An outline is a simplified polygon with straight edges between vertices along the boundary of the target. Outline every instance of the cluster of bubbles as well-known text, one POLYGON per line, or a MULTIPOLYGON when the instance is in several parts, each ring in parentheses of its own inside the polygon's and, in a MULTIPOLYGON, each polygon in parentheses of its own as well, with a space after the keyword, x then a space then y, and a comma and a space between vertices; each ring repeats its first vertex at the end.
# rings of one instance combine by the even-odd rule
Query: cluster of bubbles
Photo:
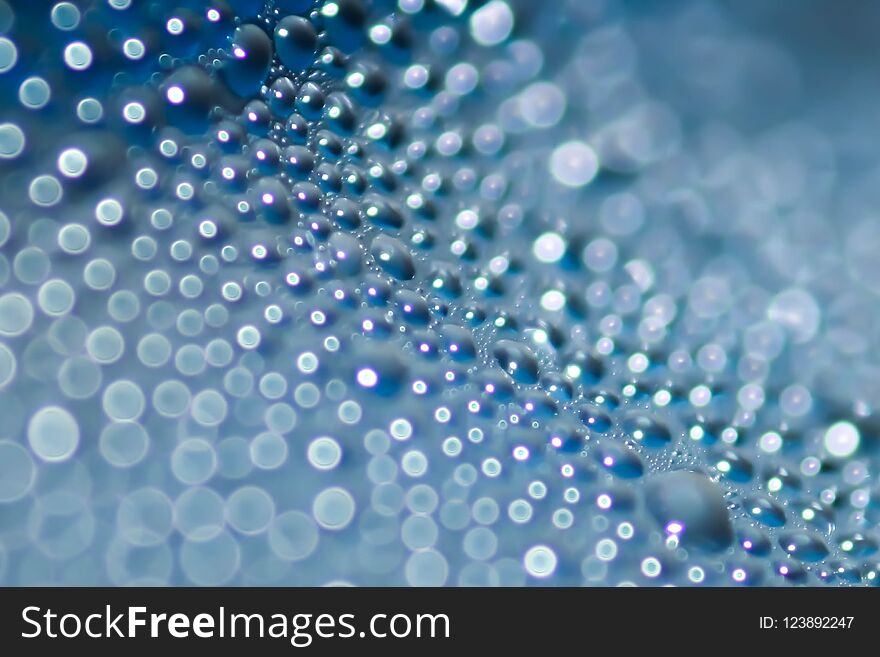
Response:
POLYGON ((877 304, 863 299, 880 291, 873 223, 859 224, 835 261, 815 213, 829 204, 836 175, 832 143, 808 124, 785 125, 751 141, 719 122, 692 128, 640 84, 636 40, 627 30, 627 12, 611 0, 559 0, 555 9, 525 0, 250 0, 18 3, 0 0, 0 583, 14 584, 684 585, 866 584, 878 581, 876 367, 858 365, 873 344, 877 304), (831 371, 852 362, 844 383, 831 371))

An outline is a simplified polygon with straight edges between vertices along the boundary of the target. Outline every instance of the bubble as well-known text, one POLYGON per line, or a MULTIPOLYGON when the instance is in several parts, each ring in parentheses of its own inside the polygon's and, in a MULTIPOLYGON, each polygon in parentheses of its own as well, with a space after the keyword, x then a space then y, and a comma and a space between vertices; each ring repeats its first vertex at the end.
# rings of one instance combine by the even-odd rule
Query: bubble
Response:
POLYGON ((768 307, 767 314, 769 319, 780 324, 792 333, 795 343, 802 343, 810 341, 818 331, 821 319, 821 312, 814 298, 804 290, 796 288, 791 288, 780 293, 773 299, 768 307))
POLYGON ((96 98, 87 98, 80 101, 77 105, 76 111, 78 119, 87 124, 94 124, 100 121, 103 117, 103 106, 96 98))
POLYGON ((158 384, 153 391, 152 400, 153 406, 157 412, 166 417, 180 417, 186 412, 190 405, 191 395, 189 389, 182 382, 174 380, 167 380, 158 384))
POLYGON ((569 509, 561 508, 554 511, 552 519, 554 526, 560 529, 567 529, 571 527, 574 522, 574 517, 569 509))
POLYGON ((43 312, 50 316, 57 317, 65 314, 73 307, 74 297, 73 288, 65 281, 57 278, 44 282, 37 294, 37 302, 43 312))
POLYGON ((18 59, 18 51, 14 42, 5 37, 0 37, 0 75, 9 71, 15 66, 18 59))
POLYGON ((282 63, 294 72, 298 72, 310 66, 313 62, 318 41, 316 30, 310 21, 299 16, 287 16, 277 23, 274 33, 274 43, 277 54, 282 63))
POLYGON ((257 25, 245 24, 236 28, 232 38, 231 57, 225 61, 222 71, 224 79, 231 90, 236 94, 242 97, 248 97, 257 92, 268 72, 271 63, 273 52, 273 44, 266 33, 257 25))
POLYGON ((140 417, 145 407, 145 399, 142 391, 137 384, 129 380, 117 380, 107 386, 102 397, 102 405, 104 411, 110 419, 118 421, 133 421, 140 417))
POLYGON ((463 550, 468 557, 475 560, 482 561, 488 560, 494 556, 498 547, 498 540, 495 533, 485 527, 478 527, 470 530, 465 534, 463 541, 463 550))
POLYGON ((86 251, 91 243, 91 236, 87 228, 81 224, 73 223, 64 225, 59 232, 57 241, 60 248, 67 253, 74 255, 80 254, 86 251))
POLYGON ((355 501, 349 492, 339 487, 333 487, 322 490, 315 498, 312 507, 312 513, 316 521, 322 528, 330 530, 340 530, 348 526, 354 517, 355 509, 355 501))
MULTIPOLYGON (((149 261, 156 255, 157 245, 155 241, 150 237, 144 236, 140 236, 133 241, 131 251, 133 256, 139 260, 144 261, 149 261)), ((181 292, 190 298, 197 295, 190 295, 186 294, 186 287, 183 283, 190 279, 190 276, 185 276, 181 281, 181 292)))
POLYGON ((176 446, 171 456, 171 468, 174 475, 182 483, 193 486, 205 483, 214 475, 217 467, 217 457, 212 445, 204 439, 196 438, 190 438, 183 441, 176 446))
POLYGON ((782 436, 775 432, 767 432, 759 438, 758 446, 763 452, 770 453, 776 453, 781 449, 783 442, 782 436))
POLYGON ((196 394, 192 401, 191 413, 196 422, 204 426, 212 427, 220 424, 226 417, 228 408, 225 397, 219 392, 213 389, 206 389, 196 394))
POLYGON ((368 368, 364 368, 357 371, 357 382, 362 386, 366 388, 373 388, 378 382, 378 376, 374 370, 368 368))
POLYGON ((225 514, 228 523, 237 531, 246 535, 255 535, 267 531, 275 514, 275 503, 271 496, 264 490, 255 486, 244 486, 234 491, 226 501, 225 514))
POLYGON ((833 456, 839 458, 846 458, 855 453, 859 446, 860 442, 860 431, 852 424, 845 421, 841 421, 831 425, 825 432, 823 442, 826 450, 833 456))
POLYGON ((534 481, 529 484, 528 489, 529 495, 534 499, 542 499, 546 496, 547 492, 547 487, 543 482, 539 481, 534 481))
POLYGON ((531 125, 537 128, 548 128, 559 122, 566 110, 566 97, 556 84, 541 81, 531 84, 519 95, 519 104, 522 115, 531 125))
POLYGON ((557 146, 553 151, 550 158, 550 172, 559 183, 569 187, 582 187, 590 183, 598 173, 599 163, 596 153, 588 144, 580 141, 570 141, 557 146))
POLYGON ((367 469, 367 474, 372 482, 379 485, 391 482, 397 477, 398 471, 397 463, 390 456, 379 454, 369 461, 367 469))
MULTIPOLYGON (((200 11, 161 11, 139 28, 139 3, 109 0, 99 12, 58 0, 29 17, 0 0, 0 78, 7 78, 13 111, 0 126, 0 155, 10 170, 0 228, 0 479, 0 491, 25 512, 0 558, 10 581, 114 584, 392 582, 469 585, 584 584, 760 584, 777 574, 794 583, 848 585, 876 580, 871 563, 874 483, 872 316, 877 289, 876 232, 867 191, 833 159, 840 137, 811 127, 769 126, 759 135, 711 125, 685 140, 693 97, 657 98, 654 69, 641 66, 649 36, 607 13, 562 7, 548 21, 525 19, 509 0, 439 2, 400 0, 386 17, 353 2, 207 3, 200 11), (83 440, 62 463, 47 463, 29 442, 32 417, 50 407, 65 409, 83 440), (825 198, 845 198, 852 221, 835 234, 822 211, 825 198), (532 545, 555 555, 546 580, 535 580, 524 556, 532 545), (332 573, 332 552, 350 550, 346 573, 332 573), (157 487, 140 502, 131 493, 148 482, 157 487), (22 40, 21 28, 52 38, 22 40), (305 571, 287 562, 312 557, 305 571)), ((731 125, 741 121, 731 71, 719 70, 703 105, 722 88, 731 125)), ((754 76, 747 56, 739 77, 754 76)))
POLYGON ((531 350, 524 345, 507 339, 496 342, 493 352, 496 360, 503 370, 516 382, 527 385, 536 383, 538 379, 538 362, 531 350))
MULTIPOLYGON (((179 349, 175 355, 175 368, 182 374, 188 376, 197 376, 203 373, 206 367, 206 359, 204 350, 198 344, 186 344, 179 349)), ((222 410, 215 404, 210 404, 208 408, 214 408, 218 410, 222 410)), ((210 422, 210 415, 203 416, 210 422)), ((212 396, 208 396, 209 401, 212 396)))
POLYGON ((240 328, 237 334, 237 341, 240 346, 245 349, 255 349, 260 345, 261 339, 261 335, 258 329, 250 324, 240 328))
POLYGON ((304 352, 297 357, 297 367, 302 373, 309 374, 317 370, 319 361, 315 354, 311 352, 304 352))
POLYGON ((546 578, 551 576, 557 568, 557 557, 554 551, 549 547, 545 545, 537 545, 530 548, 525 554, 523 560, 523 564, 528 574, 537 578, 546 578))
POLYGON ((62 187, 58 179, 50 175, 41 175, 34 178, 31 182, 28 190, 28 194, 32 202, 36 205, 43 207, 50 207, 58 204, 62 197, 63 193, 62 187))
POLYGON ((201 487, 193 487, 186 490, 178 497, 174 504, 174 525, 188 539, 194 541, 204 541, 212 539, 222 532, 224 524, 224 503, 219 494, 209 488, 201 487))
POLYGON ((109 290, 116 278, 116 269, 110 261, 104 258, 95 258, 94 260, 90 260, 83 270, 83 279, 88 286, 94 290, 109 290))
POLYGON ((15 376, 17 366, 17 362, 14 353, 4 344, 0 342, 0 390, 11 382, 15 376))
POLYGON ((522 499, 513 500, 508 507, 508 516, 514 523, 521 524, 525 524, 531 520, 533 513, 532 505, 526 500, 522 499))
POLYGON ((131 124, 140 124, 146 119, 147 115, 145 107, 140 102, 130 102, 125 105, 122 110, 122 115, 125 121, 131 124))
POLYGON ((125 468, 131 467, 141 462, 145 457, 149 448, 149 437, 143 426, 135 422, 113 422, 106 425, 101 432, 99 440, 99 447, 102 457, 114 467, 125 468))
POLYGON ((415 275, 415 264, 407 247, 397 239, 389 236, 380 234, 372 240, 371 253, 383 269, 391 275, 400 280, 412 279, 415 275))
POLYGON ((51 19, 54 26, 59 29, 65 31, 73 30, 79 25, 81 17, 80 11, 73 3, 67 2, 59 2, 53 6, 51 13, 51 19))
POLYGON ((86 348, 90 356, 97 362, 103 364, 109 364, 117 361, 122 357, 124 350, 124 340, 122 334, 114 328, 109 326, 103 326, 96 329, 89 334, 86 344, 86 348))
POLYGON ((118 507, 116 525, 123 538, 134 545, 145 546, 162 544, 171 532, 173 520, 173 507, 171 502, 163 492, 155 488, 141 488, 130 493, 122 499, 118 507))
POLYGON ((166 96, 169 102, 173 104, 178 105, 184 102, 186 97, 184 91, 181 87, 174 85, 168 87, 166 91, 166 96))
POLYGON ((812 396, 808 388, 799 384, 792 384, 784 389, 780 395, 779 404, 781 409, 790 416, 795 417, 800 417, 806 415, 811 410, 813 403, 812 396))
POLYGON ((136 38, 129 38, 123 44, 123 52, 128 59, 134 60, 138 60, 142 59, 146 51, 145 47, 142 41, 136 38))
POLYGON ((417 484, 410 489, 406 495, 406 506, 414 513, 432 514, 437 507, 439 500, 437 493, 432 487, 426 484, 417 484))
POLYGON ((230 479, 239 479, 248 475, 253 469, 249 451, 249 442, 242 438, 236 436, 224 439, 217 445, 218 465, 218 473, 223 477, 230 479))
POLYGON ((560 234, 553 232, 547 232, 538 237, 533 244, 533 252, 535 256, 540 262, 547 263, 554 263, 560 260, 565 252, 566 244, 563 238, 560 234))
POLYGON ((229 582, 235 575, 239 569, 241 556, 238 544, 231 535, 224 531, 206 541, 198 541, 186 540, 180 550, 181 567, 185 575, 190 581, 199 586, 216 586, 229 582))
POLYGON ((52 503, 35 506, 28 519, 28 536, 42 552, 53 560, 65 560, 79 555, 90 546, 95 536, 95 518, 83 498, 74 493, 59 492, 51 498, 52 503))
POLYGON ((51 97, 51 89, 46 80, 40 77, 35 76, 25 79, 21 84, 18 91, 18 96, 19 100, 24 107, 28 109, 35 110, 41 109, 47 105, 51 97))
POLYGON ((148 367, 159 367, 167 363, 170 358, 172 347, 170 341, 164 336, 158 333, 149 333, 141 338, 137 346, 137 355, 142 364, 148 367))
POLYGON ((718 373, 723 371, 727 363, 727 355, 725 350, 720 346, 716 344, 710 344, 702 346, 697 355, 697 363, 704 371, 712 373, 718 373))
POLYGON ((786 532, 781 535, 778 540, 779 545, 790 556, 801 561, 810 562, 822 561, 829 553, 828 549, 819 536, 803 531, 786 532))
POLYGON ((283 402, 274 404, 267 409, 265 416, 266 425, 269 430, 276 433, 283 434, 288 433, 294 429, 297 423, 297 415, 295 410, 288 404, 283 402))
POLYGON ((285 561, 300 561, 311 555, 318 546, 319 538, 318 528, 313 520, 307 515, 299 511, 288 511, 275 517, 270 526, 268 536, 269 546, 277 557, 285 561))
POLYGON ((29 453, 22 447, 16 443, 5 440, 0 440, 0 503, 9 503, 20 499, 30 491, 36 478, 37 469, 29 453))
POLYGON ((325 436, 317 438, 310 442, 307 451, 307 456, 310 464, 318 470, 332 470, 339 464, 342 456, 342 451, 338 442, 330 437, 325 436))
POLYGON ((584 262, 591 271, 598 272, 606 272, 611 270, 617 262, 618 252, 617 246, 610 240, 603 238, 599 238, 590 242, 584 250, 583 255, 584 262))
POLYGON ((298 385, 294 391, 294 398, 298 405, 304 408, 314 408, 320 401, 320 391, 313 383, 303 383, 298 385))
POLYGON ((750 516, 768 527, 783 527, 786 523, 786 517, 785 510, 778 504, 769 498, 749 496, 743 500, 743 507, 750 516))
POLYGON ((514 15, 509 5, 501 0, 492 0, 473 12, 470 18, 469 24, 472 37, 479 44, 486 47, 498 45, 507 39, 514 27, 514 15))
POLYGON ((466 95, 472 92, 476 87, 479 80, 479 74, 476 68, 471 64, 467 62, 461 62, 451 67, 447 72, 445 82, 447 89, 453 93, 460 95, 466 95))
POLYGON ((444 555, 434 549, 428 549, 413 553, 408 559, 405 565, 405 576, 409 586, 422 587, 438 587, 445 584, 449 575, 449 565, 444 555))
POLYGON ((88 399, 99 390, 102 380, 101 368, 88 358, 80 356, 74 356, 63 363, 58 375, 58 382, 63 394, 72 399, 88 399))
POLYGON ((672 437, 667 427, 657 419, 646 414, 636 412, 632 412, 626 416, 622 424, 624 431, 645 447, 656 449, 665 447, 672 441, 672 437))
POLYGON ((402 470, 410 477, 419 477, 424 475, 428 470, 428 460, 424 453, 419 450, 410 450, 405 453, 401 459, 402 470))
POLYGON ((115 538, 108 546, 107 553, 107 571, 111 582, 118 586, 147 585, 167 585, 172 572, 173 558, 171 550, 167 544, 147 547, 133 546, 115 538))
POLYGON ((618 545, 613 539, 607 538, 603 538, 596 543, 595 550, 595 554, 598 559, 606 562, 614 560, 618 553, 618 545))
POLYGON ((723 496, 717 486, 701 474, 681 470, 654 475, 645 482, 645 499, 649 510, 659 524, 666 528, 670 523, 679 523, 683 528, 680 534, 682 545, 717 553, 730 545, 733 540, 733 532, 723 496))
POLYGON ((287 382, 283 376, 277 372, 270 372, 262 376, 259 383, 259 389, 261 394, 269 399, 277 400, 285 395, 287 391, 287 382))
POLYGON ((13 268, 16 278, 20 281, 26 284, 33 285, 45 280, 49 273, 51 268, 51 263, 46 253, 41 248, 34 246, 22 249, 17 253, 13 262, 13 268))
POLYGON ((17 124, 8 123, 0 123, 0 159, 13 159, 19 156, 24 150, 26 141, 24 132, 17 124))
POLYGON ((643 559, 640 566, 641 571, 646 577, 655 578, 661 574, 662 569, 660 561, 654 557, 648 557, 643 559))
POLYGON ((283 437, 277 434, 270 432, 264 432, 255 437, 250 446, 250 453, 253 464, 259 468, 266 470, 273 470, 282 466, 287 459, 288 453, 288 447, 283 437))
POLYGON ((345 400, 339 407, 337 415, 342 422, 351 425, 356 424, 362 419, 362 409, 360 405, 351 400, 345 400))
POLYGON ((82 71, 88 68, 92 64, 93 58, 93 53, 87 44, 79 41, 75 41, 66 46, 63 55, 64 61, 68 67, 75 71, 82 71))
POLYGON ((433 547, 436 543, 439 533, 436 523, 429 517, 421 515, 412 515, 405 519, 401 526, 401 541, 412 551, 433 547))
POLYGON ((171 279, 168 273, 163 270, 154 270, 147 273, 144 278, 143 285, 145 291, 152 296, 163 296, 169 293, 171 286, 171 279))
POLYGON ((38 411, 30 420, 27 431, 28 443, 35 454, 44 461, 51 462, 65 461, 71 457, 79 444, 80 434, 80 429, 74 417, 65 409, 55 406, 48 406, 38 411))

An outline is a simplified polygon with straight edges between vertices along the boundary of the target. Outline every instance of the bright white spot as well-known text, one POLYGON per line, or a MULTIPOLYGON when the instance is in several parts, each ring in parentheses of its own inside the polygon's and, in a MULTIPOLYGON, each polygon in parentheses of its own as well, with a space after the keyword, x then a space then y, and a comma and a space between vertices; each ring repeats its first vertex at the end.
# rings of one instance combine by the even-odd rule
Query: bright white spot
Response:
POLYGON ((534 577, 539 578, 546 578, 553 574, 557 565, 557 558, 552 549, 544 545, 538 545, 529 549, 524 556, 524 565, 527 572, 534 577))
POLYGON ((560 310, 564 307, 566 302, 565 297, 559 290, 549 290, 542 295, 540 304, 545 310, 552 311, 556 311, 560 310))
POLYGON ((533 246, 533 253, 538 260, 545 263, 553 263, 561 259, 565 251, 566 244, 562 236, 554 232, 547 232, 538 237, 533 246))
POLYGON ((85 155, 81 150, 75 148, 71 148, 63 151, 58 157, 57 164, 59 170, 61 174, 67 177, 74 178, 80 177, 85 172, 87 165, 87 159, 85 155))
POLYGON ((63 56, 65 62, 71 69, 79 71, 84 70, 90 66, 93 60, 93 54, 87 44, 78 41, 70 44, 65 48, 63 56))
POLYGON ((858 429, 849 422, 841 421, 830 426, 827 430, 824 437, 824 444, 827 451, 832 455, 836 457, 843 458, 848 457, 854 453, 858 447, 860 442, 860 435, 858 429))
POLYGON ((579 141, 569 141, 557 147, 550 156, 550 172, 557 181, 564 185, 571 187, 580 187, 588 184, 595 178, 599 169, 599 162, 595 151, 586 143, 579 141))
POLYGON ((438 4, 446 9, 450 13, 455 16, 461 15, 467 6, 467 0, 436 0, 438 4))
POLYGON ((378 376, 374 370, 367 368, 357 371, 357 380, 360 385, 364 387, 371 388, 375 386, 378 382, 378 376))
POLYGON ((775 453, 782 447, 783 441, 782 437, 776 432, 770 432, 763 434, 759 439, 759 446, 761 450, 767 453, 775 453))
POLYGON ((178 86, 172 86, 167 90, 166 95, 168 100, 173 104, 181 104, 185 100, 185 96, 184 92, 182 88, 178 86))
POLYGON ((474 12, 470 20, 470 31, 475 41, 479 44, 485 46, 497 45, 505 40, 510 34, 514 25, 514 16, 512 11, 506 3, 500 0, 492 0, 474 12))

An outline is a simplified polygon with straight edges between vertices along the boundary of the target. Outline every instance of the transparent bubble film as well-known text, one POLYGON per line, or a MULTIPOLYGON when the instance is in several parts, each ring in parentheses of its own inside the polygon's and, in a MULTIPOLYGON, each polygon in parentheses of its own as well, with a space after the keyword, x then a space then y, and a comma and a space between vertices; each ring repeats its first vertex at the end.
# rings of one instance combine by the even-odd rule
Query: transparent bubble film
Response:
POLYGON ((143 585, 682 586, 871 585, 878 581, 880 492, 880 247, 876 59, 863 57, 880 24, 877 5, 806 2, 803 14, 780 2, 560 0, 83 0, 53 3, 0 0, 0 585, 143 585))

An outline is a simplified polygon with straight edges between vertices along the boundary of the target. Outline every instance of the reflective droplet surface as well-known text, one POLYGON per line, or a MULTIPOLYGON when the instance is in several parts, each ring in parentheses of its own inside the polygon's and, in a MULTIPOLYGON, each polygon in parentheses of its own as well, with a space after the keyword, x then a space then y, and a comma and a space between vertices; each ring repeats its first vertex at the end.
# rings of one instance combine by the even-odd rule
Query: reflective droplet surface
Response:
POLYGON ((878 253, 874 87, 838 94, 839 80, 873 80, 865 39, 875 21, 867 9, 849 7, 835 16, 848 39, 813 40, 815 12, 801 12, 795 31, 732 2, 708 10, 694 0, 647 8, 618 1, 557 3, 539 10, 526 0, 476 2, 259 0, 51 3, 39 10, 0 0, 0 81, 5 91, 0 143, 0 585, 182 585, 647 586, 866 585, 877 582, 877 546, 878 253))
POLYGON ((538 364, 536 358, 529 348, 514 341, 505 339, 497 342, 493 349, 494 357, 502 369, 516 382, 526 384, 535 384, 538 379, 538 364))
POLYGON ((704 475, 695 472, 676 471, 654 475, 645 482, 645 500, 652 515, 667 531, 680 537, 683 545, 713 552, 723 550, 733 542, 733 531, 721 490, 704 475))

